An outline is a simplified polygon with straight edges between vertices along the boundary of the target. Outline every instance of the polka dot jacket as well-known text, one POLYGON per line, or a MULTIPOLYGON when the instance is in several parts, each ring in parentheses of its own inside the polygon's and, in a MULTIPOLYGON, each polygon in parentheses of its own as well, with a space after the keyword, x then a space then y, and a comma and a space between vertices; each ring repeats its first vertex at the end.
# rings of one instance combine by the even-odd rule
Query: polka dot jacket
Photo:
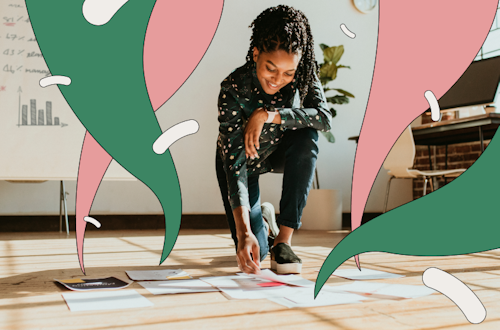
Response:
POLYGON ((275 151, 285 130, 310 127, 323 131, 330 131, 332 116, 328 108, 322 86, 317 76, 314 84, 314 88, 310 89, 303 102, 304 107, 300 107, 300 99, 299 92, 293 81, 273 95, 265 94, 258 80, 254 66, 247 64, 235 70, 222 82, 218 103, 218 120, 220 124, 217 145, 217 151, 223 162, 228 184, 229 198, 232 209, 241 206, 245 206, 250 210, 247 180, 249 175, 262 174, 273 170, 267 157, 275 151), (260 139, 259 158, 251 159, 246 159, 244 141, 244 131, 246 123, 253 111, 266 105, 273 105, 281 116, 281 124, 264 124, 260 139))

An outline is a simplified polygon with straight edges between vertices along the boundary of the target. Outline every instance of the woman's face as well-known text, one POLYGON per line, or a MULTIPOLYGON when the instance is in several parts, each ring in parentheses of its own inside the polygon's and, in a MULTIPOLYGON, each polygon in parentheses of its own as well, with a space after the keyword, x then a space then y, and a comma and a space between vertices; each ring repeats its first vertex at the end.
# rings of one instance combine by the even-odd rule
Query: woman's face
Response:
POLYGON ((257 77, 265 93, 270 95, 274 94, 293 80, 300 60, 300 55, 287 52, 283 50, 278 50, 270 52, 259 52, 257 48, 254 48, 253 59, 256 64, 256 69, 257 77))

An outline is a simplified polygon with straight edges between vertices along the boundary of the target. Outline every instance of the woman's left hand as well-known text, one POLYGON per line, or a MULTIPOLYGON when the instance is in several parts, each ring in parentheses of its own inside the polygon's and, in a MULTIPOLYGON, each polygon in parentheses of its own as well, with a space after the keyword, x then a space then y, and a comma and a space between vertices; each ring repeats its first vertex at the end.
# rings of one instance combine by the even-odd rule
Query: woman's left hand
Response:
POLYGON ((245 149, 246 157, 251 159, 258 158, 258 153, 257 151, 260 147, 260 143, 259 141, 263 126, 268 117, 267 111, 262 107, 255 110, 252 114, 248 120, 244 133, 245 145, 245 149))

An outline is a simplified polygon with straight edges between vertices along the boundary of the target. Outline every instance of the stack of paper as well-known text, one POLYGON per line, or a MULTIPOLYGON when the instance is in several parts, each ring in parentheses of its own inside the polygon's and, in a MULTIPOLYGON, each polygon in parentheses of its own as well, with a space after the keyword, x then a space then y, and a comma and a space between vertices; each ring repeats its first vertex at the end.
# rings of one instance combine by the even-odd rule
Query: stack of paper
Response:
POLYGON ((190 279, 191 277, 189 274, 181 269, 165 269, 163 270, 150 270, 130 271, 126 271, 127 275, 133 280, 138 281, 163 280, 173 280, 190 279))

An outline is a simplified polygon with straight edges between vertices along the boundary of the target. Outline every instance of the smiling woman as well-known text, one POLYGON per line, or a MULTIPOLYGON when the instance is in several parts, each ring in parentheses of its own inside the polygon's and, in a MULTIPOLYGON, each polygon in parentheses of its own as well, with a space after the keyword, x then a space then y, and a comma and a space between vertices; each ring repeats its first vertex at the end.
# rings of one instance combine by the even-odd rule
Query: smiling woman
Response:
POLYGON ((256 64, 256 74, 263 89, 266 94, 273 95, 283 87, 292 82, 298 63, 300 59, 300 55, 296 53, 289 53, 281 49, 271 52, 260 52, 255 46, 254 50, 253 59, 256 64))
POLYGON ((318 77, 318 66, 314 56, 313 41, 308 21, 302 12, 290 7, 281 5, 264 10, 252 23, 253 31, 246 64, 235 70, 222 82, 218 105, 219 109, 219 134, 217 143, 216 170, 227 219, 235 245, 239 268, 246 273, 259 273, 261 263, 271 251, 271 268, 279 273, 300 273, 302 264, 290 247, 293 231, 301 226, 300 218, 310 190, 318 152, 318 130, 330 131, 332 115, 327 106, 323 90, 318 77), (260 204, 259 175, 270 171, 283 172, 284 176, 280 206, 280 217, 276 223, 274 207, 269 203, 260 204))

